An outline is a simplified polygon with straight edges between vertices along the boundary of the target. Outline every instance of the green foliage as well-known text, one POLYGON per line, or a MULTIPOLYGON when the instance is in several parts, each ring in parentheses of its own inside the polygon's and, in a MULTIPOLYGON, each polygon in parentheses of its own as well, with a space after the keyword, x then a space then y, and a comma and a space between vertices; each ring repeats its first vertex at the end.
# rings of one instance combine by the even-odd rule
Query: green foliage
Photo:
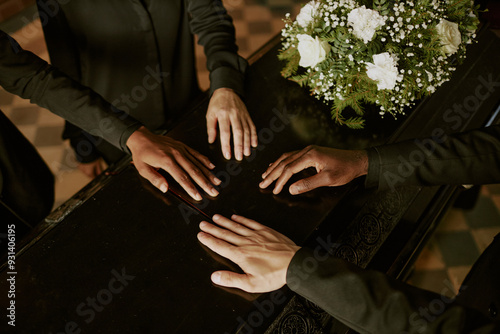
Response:
POLYGON ((284 63, 281 75, 310 89, 312 94, 331 106, 331 117, 339 124, 358 129, 364 127, 364 104, 378 104, 382 113, 388 113, 394 116, 401 113, 417 99, 434 92, 441 84, 449 79, 454 69, 451 59, 455 59, 459 62, 464 58, 467 44, 475 38, 474 32, 479 24, 477 17, 478 7, 471 4, 470 0, 437 1, 433 0, 415 0, 407 2, 395 2, 391 0, 336 0, 336 6, 331 6, 331 0, 316 0, 320 4, 310 23, 305 28, 287 17, 283 34, 283 48, 278 56, 284 63), (365 43, 366 37, 357 37, 348 19, 350 11, 363 5, 374 10, 385 20, 384 24, 376 28, 370 39, 365 43), (301 68, 299 64, 301 57, 298 46, 298 34, 304 34, 328 43, 329 47, 326 58, 310 68, 301 68), (452 56, 444 54, 443 43, 435 27, 443 19, 457 23, 463 41, 458 47, 458 52, 452 56), (381 68, 375 78, 390 74, 392 85, 387 86, 367 76, 368 63, 374 64, 374 56, 386 54, 396 63, 381 68), (346 118, 342 113, 347 108, 354 112, 355 116, 346 118))

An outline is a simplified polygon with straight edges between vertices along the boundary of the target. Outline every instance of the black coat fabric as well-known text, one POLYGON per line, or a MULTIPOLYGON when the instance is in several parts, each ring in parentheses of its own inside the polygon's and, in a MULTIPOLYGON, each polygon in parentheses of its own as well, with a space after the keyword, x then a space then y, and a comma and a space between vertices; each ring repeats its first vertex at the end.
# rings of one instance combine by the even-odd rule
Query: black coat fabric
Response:
POLYGON ((142 125, 127 114, 113 107, 99 95, 90 89, 73 80, 29 51, 23 50, 17 43, 4 32, 0 31, 0 85, 6 90, 23 98, 28 99, 33 103, 43 107, 90 132, 97 134, 118 148, 128 153, 126 142, 131 134, 142 125))
POLYGON ((375 147, 368 150, 369 160, 369 169, 365 185, 369 187, 376 187, 381 190, 394 189, 403 185, 448 185, 500 183, 500 126, 494 125, 483 129, 470 131, 458 134, 449 135, 441 134, 432 138, 424 138, 405 141, 389 145, 375 147))
MULTIPOLYGON (((396 281, 379 272, 364 270, 343 260, 323 255, 317 250, 302 248, 296 253, 287 269, 287 284, 291 289, 320 306, 335 318, 361 333, 500 333, 498 314, 489 318, 489 308, 499 309, 500 303, 500 272, 499 268, 500 250, 500 235, 481 256, 464 282, 468 287, 455 300, 396 281)), ((490 127, 453 135, 407 141, 368 149, 369 165, 366 186, 388 189, 403 185, 480 184, 500 182, 500 126, 496 125, 490 127)))
POLYGON ((38 223, 51 211, 54 200, 54 178, 51 172, 36 150, 8 118, 0 110, 0 213, 0 217, 3 227, 14 223, 20 237, 20 230, 30 228, 38 223))
MULTIPOLYGON (((118 148, 128 153, 126 142, 129 137, 141 124, 125 113, 114 108, 99 95, 70 78, 30 52, 23 50, 18 43, 0 30, 0 85, 6 90, 39 105, 68 120, 98 134, 118 148)), ((21 222, 28 228, 42 220, 51 210, 54 199, 54 180, 50 171, 31 144, 27 141, 6 116, 0 113, 0 216, 2 223, 21 222)), ((16 235, 21 236, 18 229, 16 235)))
MULTIPOLYGON (((223 87, 231 88, 243 96, 244 75, 247 65, 246 61, 238 56, 232 20, 227 14, 221 1, 205 0, 101 0, 55 1, 38 1, 39 13, 47 19, 43 27, 52 64, 56 66, 74 78, 97 92, 119 109, 126 111, 152 131, 166 127, 183 112, 191 101, 200 93, 196 75, 193 34, 198 35, 198 43, 204 46, 211 83, 211 91, 223 87)), ((65 136, 70 139, 75 148, 81 140, 89 142, 89 138, 74 128, 68 126, 65 136)), ((77 150, 80 160, 86 162, 94 160, 99 154, 82 154, 77 150)))

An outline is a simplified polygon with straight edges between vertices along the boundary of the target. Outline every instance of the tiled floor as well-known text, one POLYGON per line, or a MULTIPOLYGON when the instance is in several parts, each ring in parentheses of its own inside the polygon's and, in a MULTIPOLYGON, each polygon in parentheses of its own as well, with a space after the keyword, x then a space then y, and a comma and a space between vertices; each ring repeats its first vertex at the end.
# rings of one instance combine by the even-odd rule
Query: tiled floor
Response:
MULTIPOLYGON (((446 291, 447 295, 454 295, 470 267, 496 234, 500 232, 500 186, 488 186, 482 188, 480 199, 474 210, 468 211, 454 209, 449 212, 418 260, 410 280, 415 285, 438 292, 446 291)), ((0 107, 13 121, 25 135, 37 148, 56 176, 56 206, 62 203, 90 180, 78 171, 75 159, 69 146, 60 139, 64 120, 42 108, 32 105, 27 101, 0 90, 0 107)), ((241 55, 246 58, 255 51, 279 31, 283 27, 282 18, 288 12, 295 15, 300 7, 300 0, 225 0, 224 4, 233 18, 241 55)), ((48 58, 40 22, 36 21, 16 31, 8 30, 20 43, 24 48, 32 51, 48 61, 48 58)), ((200 84, 204 88, 208 88, 208 78, 202 48, 197 46, 197 50, 200 84)), ((23 16, 33 17, 33 11, 23 16)), ((16 27, 15 23, 10 22, 9 27, 16 27)))
POLYGON ((488 185, 482 187, 477 203, 472 210, 451 209, 446 215, 429 242, 422 252, 415 265, 414 271, 409 281, 417 286, 437 292, 446 291, 451 296, 457 293, 461 283, 470 269, 472 265, 491 242, 496 234, 500 233, 500 185, 488 185))

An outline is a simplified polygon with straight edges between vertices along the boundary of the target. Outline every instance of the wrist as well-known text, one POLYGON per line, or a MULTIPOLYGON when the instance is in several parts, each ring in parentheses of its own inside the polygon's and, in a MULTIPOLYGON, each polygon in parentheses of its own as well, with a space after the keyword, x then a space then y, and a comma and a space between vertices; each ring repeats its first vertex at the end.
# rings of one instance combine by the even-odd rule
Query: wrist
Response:
POLYGON ((368 154, 366 150, 357 150, 355 154, 357 166, 358 166, 358 173, 357 177, 365 175, 367 175, 368 171, 369 163, 368 154))
POLYGON ((141 126, 128 137, 126 144, 127 146, 131 152, 135 149, 141 145, 141 143, 145 141, 149 133, 150 133, 145 126, 141 126))

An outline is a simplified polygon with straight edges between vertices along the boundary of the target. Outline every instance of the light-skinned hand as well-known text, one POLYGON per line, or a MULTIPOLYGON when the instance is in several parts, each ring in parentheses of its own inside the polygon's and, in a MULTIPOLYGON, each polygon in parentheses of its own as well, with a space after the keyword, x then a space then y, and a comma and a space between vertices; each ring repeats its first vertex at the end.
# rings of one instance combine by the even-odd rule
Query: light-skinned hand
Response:
POLYGON ((208 138, 208 143, 214 143, 217 135, 217 125, 218 123, 222 153, 227 160, 231 159, 231 148, 230 144, 231 138, 231 131, 233 135, 234 153, 235 158, 240 161, 243 159, 243 155, 250 156, 251 152, 251 147, 257 147, 258 143, 258 139, 255 126, 249 114, 245 105, 241 99, 232 89, 226 88, 220 88, 215 90, 210 100, 206 115, 208 138))
POLYGON ((262 188, 267 188, 272 182, 277 181, 273 190, 273 194, 279 194, 290 178, 295 174, 310 167, 315 167, 317 174, 298 181, 289 186, 289 193, 293 195, 299 194, 324 186, 338 186, 343 185, 360 176, 367 174, 368 168, 368 159, 366 151, 362 150, 343 150, 312 145, 302 150, 283 154, 281 157, 269 166, 262 176, 263 180, 259 185, 262 188))
POLYGON ((219 215, 214 215, 212 219, 217 225, 204 221, 199 224, 202 231, 198 235, 198 240, 213 251, 237 264, 244 271, 244 275, 230 271, 217 271, 212 274, 211 279, 215 284, 226 287, 238 288, 248 292, 257 293, 272 291, 280 288, 286 284, 286 275, 289 263, 295 254, 300 248, 290 239, 278 232, 257 222, 241 216, 234 215, 229 219, 219 215))
POLYGON ((152 184, 163 192, 167 191, 169 186, 166 180, 157 170, 162 169, 171 175, 193 199, 200 201, 202 197, 193 183, 193 181, 201 187, 205 192, 211 196, 217 196, 218 192, 213 185, 218 185, 222 182, 209 171, 215 167, 208 158, 186 145, 167 136, 161 136, 153 134, 144 127, 141 127, 132 134, 127 141, 127 145, 131 152, 134 163, 140 175, 149 180, 152 184))

